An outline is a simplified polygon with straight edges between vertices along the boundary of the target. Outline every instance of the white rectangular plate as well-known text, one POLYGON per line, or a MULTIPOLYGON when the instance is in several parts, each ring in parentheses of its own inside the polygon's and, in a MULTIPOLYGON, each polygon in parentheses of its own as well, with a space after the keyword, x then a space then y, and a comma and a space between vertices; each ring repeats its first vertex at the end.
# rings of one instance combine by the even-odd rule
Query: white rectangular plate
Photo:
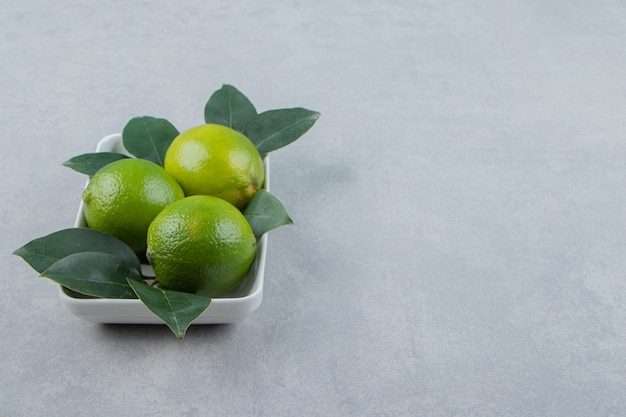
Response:
MULTIPOLYGON (((256 310, 262 302, 265 262, 267 247, 267 233, 258 240, 256 258, 248 274, 240 286, 222 298, 214 298, 209 306, 193 324, 233 323, 244 319, 256 310)), ((138 299, 87 299, 71 297, 60 287, 59 294, 62 302, 69 312, 80 318, 91 322, 104 323, 162 324, 161 320, 146 308, 144 304, 138 299)), ((123 145, 121 134, 115 134, 104 137, 96 146, 96 152, 115 152, 129 155, 123 145)), ((86 227, 83 211, 83 204, 81 200, 74 227, 86 227)), ((266 155, 264 162, 266 178, 264 188, 269 191, 269 159, 266 155)), ((147 276, 151 273, 150 265, 142 265, 142 269, 147 276)))

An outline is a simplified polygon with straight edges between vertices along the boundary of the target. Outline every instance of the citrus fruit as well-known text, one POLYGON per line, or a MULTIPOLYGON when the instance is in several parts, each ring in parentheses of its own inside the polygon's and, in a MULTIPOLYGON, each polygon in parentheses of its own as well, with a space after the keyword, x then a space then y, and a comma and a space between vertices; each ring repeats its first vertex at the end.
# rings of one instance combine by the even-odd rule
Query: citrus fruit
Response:
POLYGON ((251 228, 243 214, 233 205, 220 198, 202 195, 187 197, 168 206, 157 216, 149 227, 147 240, 148 244, 147 257, 162 288, 195 293, 216 297, 225 294, 240 284, 250 268, 255 256, 256 248, 256 239, 251 228))
POLYGON ((190 129, 177 136, 170 145, 165 156, 164 169, 178 181, 187 196, 196 195, 207 195, 219 197, 229 202, 242 210, 255 194, 257 190, 263 186, 265 177, 262 159, 254 144, 245 136, 241 133, 228 127, 216 124, 205 124, 190 129))
POLYGON ((100 169, 90 180, 82 196, 84 204, 84 215, 88 227, 111 235, 123 241, 136 252, 140 252, 146 249, 147 230, 151 222, 162 209, 177 200, 184 198, 184 193, 182 189, 171 176, 160 166, 152 162, 142 159, 128 158, 111 163, 100 169))

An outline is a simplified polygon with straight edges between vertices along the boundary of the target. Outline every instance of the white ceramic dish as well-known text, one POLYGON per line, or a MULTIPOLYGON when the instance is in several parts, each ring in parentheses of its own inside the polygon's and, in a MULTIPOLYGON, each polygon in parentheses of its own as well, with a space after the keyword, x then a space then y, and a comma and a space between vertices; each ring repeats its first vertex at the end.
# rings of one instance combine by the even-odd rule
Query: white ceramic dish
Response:
MULTIPOLYGON (((233 323, 244 319, 256 310, 262 302, 265 262, 267 247, 267 233, 258 240, 256 258, 248 274, 240 286, 227 295, 221 298, 214 298, 209 306, 204 312, 193 324, 233 323)), ((59 293, 62 303, 72 314, 87 321, 99 323, 160 324, 164 323, 145 307, 142 302, 137 299, 98 299, 76 298, 69 295, 60 287, 59 293)), ((104 137, 96 146, 96 152, 114 152, 128 154, 122 143, 121 134, 115 134, 104 137)), ((83 204, 81 200, 74 227, 86 227, 83 211, 83 204)), ((265 189, 269 190, 269 159, 266 155, 264 160, 266 177, 265 182, 265 189)), ((148 276, 152 273, 150 265, 142 265, 143 272, 148 276)))

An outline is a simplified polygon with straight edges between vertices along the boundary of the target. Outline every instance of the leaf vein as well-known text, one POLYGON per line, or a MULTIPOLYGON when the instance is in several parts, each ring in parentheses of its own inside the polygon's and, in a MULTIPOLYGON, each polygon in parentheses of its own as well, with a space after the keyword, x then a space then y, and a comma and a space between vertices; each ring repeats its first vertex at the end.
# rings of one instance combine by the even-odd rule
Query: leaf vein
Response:
POLYGON ((181 330, 179 322, 175 313, 175 311, 174 307, 166 293, 162 292, 163 296, 171 312, 173 321, 174 321, 176 325, 177 333, 180 333, 181 330))
POLYGON ((155 140, 145 121, 146 120, 142 120, 142 123, 147 134, 151 145, 153 149, 157 159, 158 163, 162 166, 163 162, 159 153, 156 145, 155 140))
POLYGON ((315 118, 311 116, 299 120, 284 127, 263 139, 257 144, 257 147, 264 143, 281 134, 285 131, 300 124, 307 122, 310 120, 315 120, 315 118))

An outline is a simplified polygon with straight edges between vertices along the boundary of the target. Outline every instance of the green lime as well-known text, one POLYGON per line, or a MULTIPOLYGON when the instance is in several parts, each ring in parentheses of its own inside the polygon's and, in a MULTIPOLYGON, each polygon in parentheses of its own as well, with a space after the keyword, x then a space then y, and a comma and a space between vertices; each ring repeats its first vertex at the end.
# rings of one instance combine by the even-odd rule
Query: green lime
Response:
POLYGON ((256 251, 256 239, 245 217, 236 207, 220 198, 202 195, 187 197, 168 206, 157 216, 149 227, 147 257, 162 288, 195 293, 216 297, 226 294, 240 284, 253 263, 256 251))
POLYGON ((247 137, 237 131, 225 126, 214 124, 205 124, 190 129, 182 133, 173 140, 166 153, 164 163, 165 170, 177 180, 187 195, 207 195, 219 197, 242 209, 247 205, 258 189, 262 187, 265 178, 262 158, 255 146, 247 137))
POLYGON ((146 250, 146 240, 148 227, 152 221, 163 208, 177 200, 184 198, 184 192, 172 177, 160 166, 152 162, 141 159, 129 158, 114 162, 103 167, 91 178, 82 196, 84 204, 84 215, 88 227, 111 235, 123 241, 135 251, 140 252, 146 250))

